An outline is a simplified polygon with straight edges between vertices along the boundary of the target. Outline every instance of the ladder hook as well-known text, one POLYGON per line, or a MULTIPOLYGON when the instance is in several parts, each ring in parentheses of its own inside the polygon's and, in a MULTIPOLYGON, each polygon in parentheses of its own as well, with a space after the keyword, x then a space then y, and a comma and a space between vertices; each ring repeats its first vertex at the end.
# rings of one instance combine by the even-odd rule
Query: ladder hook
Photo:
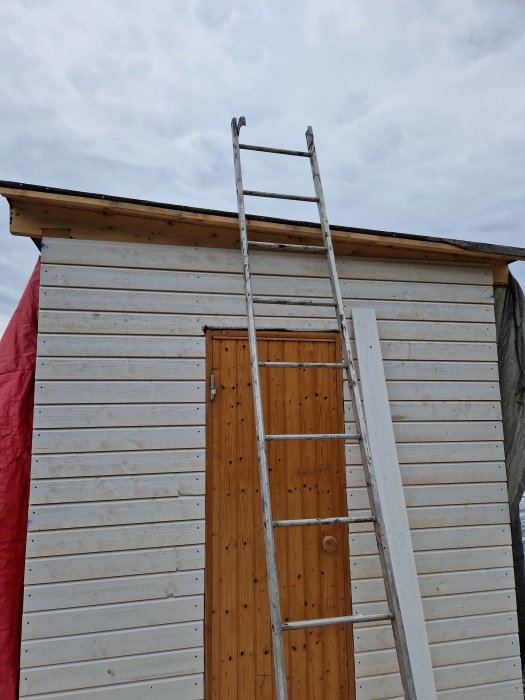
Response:
POLYGON ((239 136, 241 127, 246 125, 246 120, 244 116, 240 116, 238 120, 235 118, 232 119, 232 127, 235 131, 237 137, 239 136))

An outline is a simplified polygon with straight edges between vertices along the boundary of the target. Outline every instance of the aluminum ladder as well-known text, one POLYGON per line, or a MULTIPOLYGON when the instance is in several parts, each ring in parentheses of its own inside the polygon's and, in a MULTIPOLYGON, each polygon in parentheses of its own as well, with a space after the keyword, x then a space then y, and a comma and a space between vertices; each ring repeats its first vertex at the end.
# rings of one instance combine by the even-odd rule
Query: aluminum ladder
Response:
POLYGON ((431 700, 435 692, 425 691, 425 697, 418 691, 414 681, 412 663, 400 606, 398 592, 385 531, 382 506, 377 485, 362 401, 353 359, 348 328, 317 159, 312 128, 308 127, 306 133, 307 151, 298 151, 239 143, 240 128, 246 125, 245 117, 233 118, 231 125, 242 260, 246 301, 247 321, 262 504, 276 692, 278 700, 288 700, 283 638, 283 633, 292 630, 333 625, 385 621, 389 619, 392 623, 402 683, 406 700, 431 700), (389 609, 383 613, 283 622, 281 616, 274 533, 274 528, 336 524, 373 523, 376 536, 389 609), (334 439, 359 443, 369 494, 371 515, 360 517, 337 517, 293 520, 273 520, 272 513, 266 444, 271 440, 334 439), (356 429, 356 433, 289 435, 266 434, 264 424, 259 367, 326 367, 345 370, 351 398, 356 429), (330 306, 334 308, 342 344, 343 363, 262 362, 258 358, 254 305, 259 303, 317 306, 330 306), (303 298, 253 295, 249 256, 249 249, 319 253, 326 254, 333 301, 321 301, 303 298), (323 241, 323 245, 301 245, 248 240, 244 196, 264 197, 317 203, 323 241), (240 153, 241 149, 306 158, 310 160, 315 196, 303 196, 243 189, 240 153))

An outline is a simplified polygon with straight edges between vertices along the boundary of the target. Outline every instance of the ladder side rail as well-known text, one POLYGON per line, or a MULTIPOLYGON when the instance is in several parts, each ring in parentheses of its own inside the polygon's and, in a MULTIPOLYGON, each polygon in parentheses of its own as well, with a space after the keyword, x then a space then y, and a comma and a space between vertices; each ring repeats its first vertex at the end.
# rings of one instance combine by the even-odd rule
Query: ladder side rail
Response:
POLYGON ((312 128, 308 127, 306 135, 315 192, 318 200, 318 206, 321 228, 326 249, 331 285, 336 307, 339 328, 342 338, 343 361, 347 364, 347 374, 356 426, 361 436, 359 443, 368 490, 372 514, 375 519, 374 525, 389 608, 393 614, 392 626, 395 638, 399 668, 405 695, 408 700, 418 700, 412 678, 411 661, 406 642, 405 633, 388 544, 383 516, 366 427, 361 397, 357 382, 357 377, 352 355, 350 339, 343 300, 340 287, 335 257, 316 153, 312 128))
POLYGON ((260 477, 264 538, 265 546, 271 623, 277 700, 287 700, 286 669, 283 642, 276 555, 273 528, 270 487, 267 458, 266 441, 259 374, 258 355, 248 247, 247 228, 243 190, 239 142, 239 130, 245 123, 244 117, 240 117, 238 121, 234 118, 231 123, 240 236, 245 291, 252 384, 255 416, 257 447, 260 477))

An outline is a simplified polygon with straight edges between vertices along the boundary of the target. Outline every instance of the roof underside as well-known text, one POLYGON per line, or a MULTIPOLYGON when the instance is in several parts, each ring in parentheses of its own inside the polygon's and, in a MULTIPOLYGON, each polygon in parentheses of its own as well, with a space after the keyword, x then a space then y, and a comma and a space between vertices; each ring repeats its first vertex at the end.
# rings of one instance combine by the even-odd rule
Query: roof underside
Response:
MULTIPOLYGON (((40 194, 43 203, 60 204, 72 207, 89 208, 92 201, 92 206, 98 208, 106 202, 112 210, 117 204, 125 205, 128 214, 133 214, 134 209, 143 216, 145 208, 155 213, 157 216, 163 212, 168 216, 175 212, 198 215, 203 218, 209 217, 217 222, 217 217, 230 221, 238 217, 237 213, 218 210, 193 207, 153 201, 86 192, 8 181, 0 181, 0 193, 9 200, 36 200, 40 194)), ((384 237, 386 246, 395 246, 395 241, 409 241, 432 244, 441 243, 473 253, 485 254, 492 257, 500 256, 508 262, 515 260, 525 260, 525 248, 499 245, 440 237, 361 228, 331 224, 331 230, 338 233, 359 234, 372 237, 384 237)), ((255 222, 263 222, 270 225, 299 227, 303 229, 320 229, 319 223, 255 215, 247 215, 248 220, 255 222)))

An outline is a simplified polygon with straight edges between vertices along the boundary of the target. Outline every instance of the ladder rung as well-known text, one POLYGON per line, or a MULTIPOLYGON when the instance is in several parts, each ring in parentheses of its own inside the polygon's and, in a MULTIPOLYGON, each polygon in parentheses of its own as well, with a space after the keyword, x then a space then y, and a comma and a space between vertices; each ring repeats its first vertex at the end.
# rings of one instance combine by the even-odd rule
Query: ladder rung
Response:
POLYGON ((282 149, 269 147, 259 146, 248 144, 239 144, 240 149, 272 153, 286 155, 306 157, 310 157, 310 153, 306 151, 299 151, 286 149, 282 149))
POLYGON ((272 522, 273 527, 284 527, 307 526, 319 525, 338 524, 351 524, 370 523, 375 522, 375 518, 372 516, 342 516, 340 517, 332 517, 324 518, 277 520, 272 522))
POLYGON ((312 202, 319 202, 317 197, 297 195, 293 195, 277 193, 260 191, 248 190, 243 190, 243 195, 248 196, 271 198, 290 200, 312 202))
POLYGON ((254 303, 280 304, 289 305, 320 306, 336 307, 336 301, 327 300, 308 299, 297 297, 255 296, 253 298, 254 303))
POLYGON ((294 252, 326 252, 326 248, 324 246, 308 245, 293 244, 277 243, 257 241, 248 241, 249 246, 263 249, 274 250, 288 250, 294 252))
POLYGON ((352 440, 359 440, 361 436, 357 433, 345 433, 341 434, 282 434, 266 435, 266 441, 297 440, 316 440, 329 439, 352 440))
POLYGON ((281 624, 281 630, 286 631, 315 627, 328 626, 343 624, 355 624, 388 620, 392 620, 394 616, 390 613, 382 613, 380 614, 358 615, 354 615, 326 618, 289 622, 285 622, 281 624))
POLYGON ((332 368, 336 369, 348 367, 346 363, 335 363, 297 362, 289 362, 267 361, 262 361, 257 364, 261 367, 270 367, 293 368, 332 368))

